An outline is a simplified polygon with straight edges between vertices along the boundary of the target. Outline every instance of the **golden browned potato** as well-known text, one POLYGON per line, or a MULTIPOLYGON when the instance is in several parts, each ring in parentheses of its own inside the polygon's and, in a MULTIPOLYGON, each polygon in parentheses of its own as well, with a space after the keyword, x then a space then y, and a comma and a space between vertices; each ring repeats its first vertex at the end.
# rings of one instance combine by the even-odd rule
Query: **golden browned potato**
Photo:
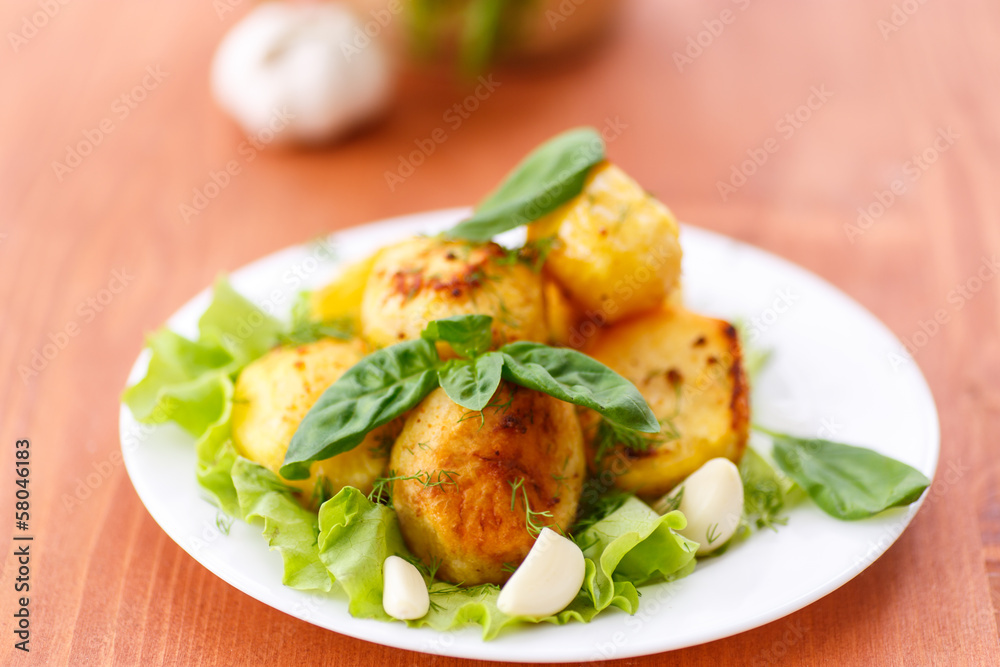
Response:
MULTIPOLYGON (((460 314, 479 313, 494 316, 493 337, 495 346, 518 340, 545 341, 547 336, 541 277, 519 261, 508 261, 502 248, 495 243, 477 244, 433 238, 414 238, 382 249, 375 259, 361 304, 362 335, 374 346, 385 346, 404 340, 417 338, 429 321, 460 314)), ((439 347, 443 354, 448 354, 444 347, 439 347)))
POLYGON ((310 309, 313 319, 321 320, 347 319, 359 327, 362 297, 376 256, 372 256, 345 266, 337 277, 329 284, 313 292, 310 296, 310 309))
POLYGON ((528 226, 529 240, 556 239, 545 266, 547 270, 584 310, 584 317, 598 325, 621 320, 628 316, 657 307, 668 297, 679 281, 682 255, 678 237, 679 228, 671 212, 616 166, 605 162, 592 169, 582 192, 564 205, 528 226))
POLYGON ((584 416, 584 431, 588 444, 588 458, 593 461, 604 451, 599 467, 619 487, 647 497, 661 496, 711 458, 724 457, 738 463, 746 445, 749 421, 748 385, 743 371, 741 348, 735 329, 729 323, 683 310, 665 308, 613 325, 599 332, 586 352, 633 382, 646 399, 655 414, 663 423, 662 431, 650 439, 644 434, 632 434, 639 447, 624 446, 594 412, 584 416))
POLYGON ((469 413, 438 388, 411 412, 392 450, 389 469, 395 477, 421 476, 419 480, 397 480, 392 485, 392 496, 405 541, 413 553, 426 563, 439 562, 438 576, 447 581, 469 585, 505 582, 513 568, 520 564, 535 541, 525 522, 529 520, 538 527, 553 526, 566 530, 575 518, 585 472, 582 434, 574 406, 542 393, 503 383, 483 413, 469 413), (526 515, 525 494, 532 513, 549 513, 526 515))
POLYGON ((577 342, 580 338, 578 327, 580 317, 579 310, 559 283, 549 277, 544 277, 543 282, 543 289, 546 320, 549 332, 549 340, 552 345, 578 347, 577 342))
MULTIPOLYGON (((362 357, 362 349, 359 343, 325 339, 305 345, 277 348, 245 367, 238 377, 234 392, 231 427, 234 445, 240 454, 278 474, 291 439, 299 424, 313 404, 327 388, 362 357)), ((371 490, 375 480, 384 470, 393 437, 399 428, 398 422, 375 430, 355 449, 313 464, 311 478, 304 480, 286 480, 287 484, 301 490, 303 499, 309 504, 321 495, 329 497, 345 486, 354 486, 367 493, 371 490)))

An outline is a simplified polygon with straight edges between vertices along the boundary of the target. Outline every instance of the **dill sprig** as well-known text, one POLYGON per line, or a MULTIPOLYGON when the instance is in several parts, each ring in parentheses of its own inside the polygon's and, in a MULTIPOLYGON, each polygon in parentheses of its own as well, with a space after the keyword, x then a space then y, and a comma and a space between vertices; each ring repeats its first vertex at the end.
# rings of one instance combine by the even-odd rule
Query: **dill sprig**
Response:
POLYGON ((480 429, 485 426, 485 409, 493 408, 496 414, 501 413, 505 413, 512 405, 518 385, 508 384, 509 390, 508 397, 505 402, 492 402, 488 404, 481 411, 469 411, 465 413, 458 419, 458 424, 470 419, 479 417, 480 422, 480 429))
POLYGON ((536 273, 540 272, 552 250, 560 246, 560 241, 555 237, 545 237, 528 241, 522 246, 514 248, 504 248, 504 254, 496 260, 498 265, 507 266, 522 263, 526 265, 536 273))
POLYGON ((424 562, 412 554, 403 555, 404 560, 409 562, 416 567, 429 583, 433 583, 437 572, 442 563, 441 557, 434 557, 429 564, 424 562))
POLYGON ((671 415, 659 420, 661 428, 659 433, 651 434, 643 433, 615 424, 602 416, 597 424, 593 444, 595 450, 594 463, 600 465, 607 454, 614 449, 620 446, 625 449, 635 452, 645 452, 660 444, 677 440, 682 436, 675 422, 680 413, 682 392, 682 385, 678 382, 675 386, 676 397, 674 410, 671 415))
POLYGON ((227 536, 229 535, 232 526, 234 522, 234 519, 221 511, 217 513, 215 524, 220 533, 227 536))
POLYGON ((678 510, 681 504, 684 492, 684 488, 682 485, 677 492, 665 496, 651 506, 658 514, 663 515, 675 510, 678 510))
POLYGON ((393 507, 394 497, 394 482, 415 481, 425 488, 443 487, 449 485, 457 485, 456 477, 460 474, 451 470, 419 471, 411 475, 397 475, 394 470, 390 470, 388 476, 376 478, 372 491, 368 494, 368 499, 373 502, 381 502, 389 507, 393 507))
POLYGON ((518 491, 520 491, 525 509, 525 526, 530 535, 537 536, 548 524, 540 524, 537 519, 540 518, 552 519, 554 515, 549 511, 535 511, 531 509, 526 487, 524 485, 525 478, 521 477, 514 481, 507 481, 511 488, 511 512, 515 511, 518 491))
MULTIPOLYGON (((629 498, 633 497, 634 493, 613 489, 589 500, 593 494, 584 493, 577 513, 576 521, 570 530, 571 535, 577 536, 624 505, 629 498)), ((578 542, 582 549, 587 548, 578 542)))
POLYGON ((342 340, 351 340, 354 336, 354 325, 348 318, 336 318, 325 320, 313 319, 309 301, 310 291, 301 291, 292 307, 292 319, 290 329, 279 334, 278 339, 281 344, 288 345, 302 345, 326 338, 334 338, 342 340))

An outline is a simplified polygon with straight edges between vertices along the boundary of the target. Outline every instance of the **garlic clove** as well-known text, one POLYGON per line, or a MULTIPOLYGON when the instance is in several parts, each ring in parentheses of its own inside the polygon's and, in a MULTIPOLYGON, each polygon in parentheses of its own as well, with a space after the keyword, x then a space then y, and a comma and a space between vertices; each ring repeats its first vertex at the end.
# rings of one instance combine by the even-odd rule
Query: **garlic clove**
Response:
POLYGON ((700 543, 696 554, 700 556, 710 553, 730 540, 738 527, 742 516, 744 499, 744 489, 738 468, 733 462, 725 458, 716 458, 708 461, 688 477, 675 489, 653 506, 661 512, 675 504, 687 520, 687 527, 676 532, 689 539, 700 543), (676 499, 679 493, 680 497, 679 506, 676 499))
POLYGON ((413 564, 397 556, 389 556, 383 563, 383 609, 389 616, 401 620, 409 620, 418 619, 426 615, 429 609, 429 594, 424 578, 413 564))
POLYGON ((570 604, 580 590, 584 580, 585 564, 583 553, 575 543, 548 528, 544 527, 525 559, 502 588, 497 600, 497 607, 504 613, 512 616, 543 617, 556 614, 570 604))

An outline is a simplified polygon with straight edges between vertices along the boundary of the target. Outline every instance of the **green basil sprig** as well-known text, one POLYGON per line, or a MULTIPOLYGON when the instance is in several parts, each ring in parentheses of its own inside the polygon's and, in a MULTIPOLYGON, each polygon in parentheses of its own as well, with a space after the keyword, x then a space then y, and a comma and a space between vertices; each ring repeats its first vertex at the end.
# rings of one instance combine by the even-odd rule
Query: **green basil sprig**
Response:
POLYGON ((660 431, 660 424, 634 385, 603 364, 575 350, 549 347, 538 343, 519 342, 506 345, 495 351, 487 351, 491 341, 492 318, 484 315, 462 315, 430 322, 420 339, 402 342, 382 349, 362 359, 323 393, 301 422, 289 445, 280 474, 289 479, 303 479, 309 476, 309 463, 349 451, 361 443, 367 433, 411 409, 440 385, 452 400, 470 411, 481 411, 487 406, 502 380, 546 393, 567 402, 591 408, 610 421, 633 430, 651 433, 660 431), (441 360, 435 345, 444 341, 459 355, 459 359, 441 360))
POLYGON ((931 482, 924 474, 906 464, 868 449, 820 439, 803 439, 763 429, 758 429, 771 436, 774 444, 773 457, 779 468, 804 490, 825 513, 842 520, 855 520, 869 517, 890 508, 907 505, 919 499, 931 482))
POLYGON ((495 235, 532 222, 551 212, 580 193, 591 169, 605 159, 605 147, 600 135, 594 128, 584 127, 565 132, 544 143, 527 156, 505 179, 498 188, 479 204, 473 215, 446 232, 445 237, 476 242, 488 241, 495 235))

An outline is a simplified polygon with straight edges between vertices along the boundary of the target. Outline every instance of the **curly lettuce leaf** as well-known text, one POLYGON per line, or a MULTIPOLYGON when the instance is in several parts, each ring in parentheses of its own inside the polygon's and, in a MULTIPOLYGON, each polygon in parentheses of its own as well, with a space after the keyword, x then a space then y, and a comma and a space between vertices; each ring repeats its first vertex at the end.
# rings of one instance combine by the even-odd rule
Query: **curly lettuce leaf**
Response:
POLYGON ((212 377, 226 397, 221 413, 216 418, 204 431, 196 443, 197 463, 197 478, 200 484, 211 496, 213 501, 224 511, 231 516, 242 517, 237 492, 233 480, 232 469, 238 455, 232 443, 230 425, 233 389, 233 381, 227 376, 215 373, 212 377))
MULTIPOLYGON (((590 542, 585 550, 585 581, 575 600, 558 614, 538 620, 505 615, 495 606, 500 588, 490 585, 462 587, 436 581, 430 583, 431 610, 423 618, 408 622, 412 627, 428 626, 438 630, 446 630, 470 624, 481 625, 485 641, 496 637, 503 628, 520 623, 546 622, 561 625, 574 620, 586 623, 606 608, 613 606, 633 615, 640 605, 636 585, 661 579, 676 579, 693 570, 696 545, 673 531, 686 525, 682 515, 676 511, 662 517, 633 496, 620 508, 584 531, 583 537, 590 542)), ((390 620, 382 608, 382 564, 390 554, 413 560, 403 542, 395 512, 389 508, 372 502, 356 489, 347 486, 321 507, 319 514, 319 557, 349 597, 349 611, 356 617, 390 620)))
POLYGON ((575 536, 586 557, 597 565, 592 576, 584 582, 597 608, 604 608, 616 599, 630 599, 637 586, 660 578, 670 580, 689 574, 693 569, 698 544, 674 532, 686 526, 686 520, 680 512, 674 511, 661 516, 637 498, 631 497, 618 509, 575 536))
POLYGON ((146 374, 139 382, 124 391, 123 400, 138 421, 148 423, 176 422, 195 437, 200 437, 219 420, 228 399, 219 381, 220 377, 231 377, 248 363, 266 352, 277 343, 283 330, 280 322, 264 313, 251 302, 236 292, 222 276, 215 283, 212 302, 199 320, 199 336, 197 340, 190 340, 164 327, 148 337, 147 344, 152 354, 146 374))
POLYGON ((412 559, 404 545, 395 511, 384 505, 373 503, 355 487, 344 487, 332 498, 323 504, 319 511, 319 558, 348 595, 350 613, 356 617, 392 620, 382 609, 382 594, 383 588, 382 565, 390 554, 412 559))
POLYGON ((294 490, 284 484, 279 477, 266 468, 244 458, 237 457, 231 468, 231 478, 237 494, 241 516, 249 523, 263 522, 263 533, 272 549, 280 551, 284 564, 283 584, 301 590, 318 590, 326 592, 332 589, 333 578, 319 558, 317 514, 302 507, 294 495, 294 490))

